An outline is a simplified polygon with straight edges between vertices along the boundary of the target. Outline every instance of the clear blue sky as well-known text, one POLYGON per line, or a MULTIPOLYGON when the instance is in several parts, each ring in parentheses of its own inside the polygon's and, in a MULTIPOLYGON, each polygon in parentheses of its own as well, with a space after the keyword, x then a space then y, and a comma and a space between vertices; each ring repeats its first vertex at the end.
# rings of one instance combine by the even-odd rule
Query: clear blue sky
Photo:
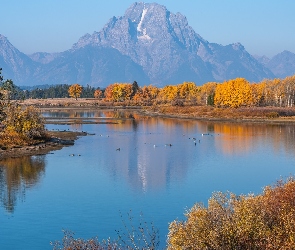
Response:
MULTIPOLYGON (((250 54, 265 55, 270 57, 285 50, 295 53, 295 1, 291 0, 158 0, 152 1, 166 6, 173 13, 179 12, 186 16, 191 27, 207 41, 225 45, 236 42, 242 43, 250 54)), ((128 0, 15 0, 6 0, 0 4, 1 9, 0 34, 6 36, 13 45, 22 52, 28 54, 41 51, 46 52, 59 52, 69 49, 82 36, 87 33, 91 34, 95 31, 100 31, 112 16, 122 16, 127 8, 135 1, 128 0)))

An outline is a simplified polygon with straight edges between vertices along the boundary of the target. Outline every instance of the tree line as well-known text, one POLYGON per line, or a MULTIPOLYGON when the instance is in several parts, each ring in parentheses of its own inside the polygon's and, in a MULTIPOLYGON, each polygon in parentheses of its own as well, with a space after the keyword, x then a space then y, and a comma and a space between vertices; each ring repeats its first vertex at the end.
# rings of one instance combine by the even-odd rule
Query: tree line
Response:
POLYGON ((13 84, 12 80, 7 80, 2 83, 1 89, 9 90, 11 99, 26 99, 30 98, 39 99, 72 97, 77 98, 96 98, 107 102, 124 103, 127 105, 137 105, 148 106, 160 104, 170 104, 175 106, 194 105, 209 105, 219 107, 237 107, 246 106, 259 107, 263 106, 290 107, 294 106, 295 100, 295 75, 281 79, 266 79, 258 83, 251 83, 243 78, 232 79, 221 83, 215 82, 208 82, 198 87, 194 82, 185 82, 175 85, 167 85, 161 88, 151 85, 140 87, 136 81, 132 83, 115 83, 108 85, 105 89, 97 88, 88 85, 84 87, 78 84, 71 85, 67 84, 54 85, 47 88, 36 88, 32 90, 22 90, 13 84))
POLYGON ((243 78, 238 78, 229 80, 222 83, 213 82, 209 82, 201 86, 197 86, 194 82, 186 82, 176 85, 167 85, 162 88, 158 88, 152 85, 141 87, 135 81, 133 84, 127 83, 118 83, 110 84, 104 91, 98 90, 95 98, 101 98, 106 101, 113 102, 125 102, 137 105, 170 104, 175 106, 192 105, 210 105, 218 107, 233 107, 235 108, 243 106, 261 106, 292 107, 295 102, 295 75, 284 79, 264 80, 258 83, 251 83, 243 78))
MULTIPOLYGON (((40 99, 61 98, 65 98, 69 97, 69 91, 68 93, 69 88, 73 85, 65 84, 61 84, 49 86, 39 86, 35 88, 31 89, 22 89, 14 84, 12 80, 6 80, 5 82, 1 82, 0 89, 4 89, 9 91, 10 99, 13 100, 18 100, 31 99, 29 98, 36 99, 40 99)), ((98 88, 93 87, 89 85, 85 86, 80 86, 83 88, 82 89, 80 97, 83 98, 92 98, 94 97, 94 93, 98 88)))

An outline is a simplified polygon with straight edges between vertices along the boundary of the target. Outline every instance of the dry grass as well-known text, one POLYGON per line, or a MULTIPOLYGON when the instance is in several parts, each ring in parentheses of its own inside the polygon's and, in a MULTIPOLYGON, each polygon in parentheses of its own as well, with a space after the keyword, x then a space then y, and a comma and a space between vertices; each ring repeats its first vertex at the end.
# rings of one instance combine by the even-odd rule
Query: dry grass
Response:
POLYGON ((186 106, 182 107, 178 106, 154 106, 151 108, 147 108, 148 111, 157 112, 166 115, 172 115, 180 117, 194 118, 215 119, 232 119, 236 120, 243 119, 256 119, 254 120, 268 119, 266 120, 281 118, 295 118, 295 108, 288 108, 266 107, 252 107, 230 108, 218 108, 210 106, 186 106))

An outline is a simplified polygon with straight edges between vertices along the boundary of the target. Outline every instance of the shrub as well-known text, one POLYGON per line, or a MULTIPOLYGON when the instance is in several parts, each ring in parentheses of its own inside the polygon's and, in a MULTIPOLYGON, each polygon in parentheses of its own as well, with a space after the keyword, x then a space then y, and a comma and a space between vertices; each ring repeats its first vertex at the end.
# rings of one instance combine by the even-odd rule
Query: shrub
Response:
POLYGON ((269 186, 264 189, 263 194, 255 196, 251 194, 246 196, 237 196, 231 193, 215 193, 209 201, 207 209, 203 204, 196 204, 186 213, 187 221, 174 221, 169 225, 168 244, 168 249, 270 249, 295 249, 295 180, 291 178, 286 182, 280 181, 273 187, 269 186))
POLYGON ((46 135, 45 127, 44 125, 44 121, 40 113, 39 109, 32 106, 30 106, 23 108, 17 105, 8 105, 5 111, 7 116, 3 122, 4 126, 4 130, 0 133, 0 137, 2 145, 7 146, 24 145, 32 143, 35 140, 43 139, 46 135))

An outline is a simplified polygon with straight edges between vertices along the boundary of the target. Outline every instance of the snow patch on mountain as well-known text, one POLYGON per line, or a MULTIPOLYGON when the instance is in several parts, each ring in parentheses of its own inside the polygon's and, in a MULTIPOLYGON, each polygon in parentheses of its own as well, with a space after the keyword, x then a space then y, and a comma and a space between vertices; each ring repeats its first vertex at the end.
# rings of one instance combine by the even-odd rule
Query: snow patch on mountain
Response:
POLYGON ((151 40, 151 38, 147 33, 147 32, 146 28, 142 28, 142 24, 146 14, 148 10, 148 8, 144 8, 142 12, 141 19, 139 23, 138 22, 137 30, 140 35, 137 36, 138 39, 149 40, 151 40))
POLYGON ((146 7, 144 10, 143 8, 141 19, 137 27, 137 31, 142 32, 142 23, 146 14, 148 10, 146 7))

